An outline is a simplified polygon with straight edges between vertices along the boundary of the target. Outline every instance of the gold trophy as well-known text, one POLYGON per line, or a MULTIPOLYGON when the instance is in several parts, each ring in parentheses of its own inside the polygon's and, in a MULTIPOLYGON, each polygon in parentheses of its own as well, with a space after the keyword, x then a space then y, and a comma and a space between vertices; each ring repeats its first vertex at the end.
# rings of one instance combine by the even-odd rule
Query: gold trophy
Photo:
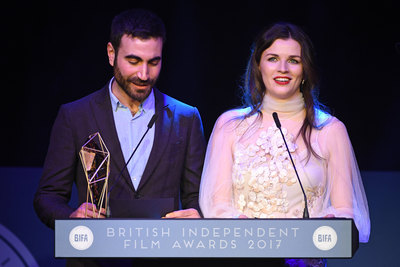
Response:
MULTIPOLYGON (((110 154, 99 132, 90 135, 86 143, 82 147, 79 153, 82 164, 88 185, 87 192, 87 198, 86 202, 89 202, 93 204, 93 214, 95 214, 98 219, 101 213, 100 211, 102 207, 107 209, 108 205, 108 181, 110 161, 110 154), (98 210, 96 215, 95 206, 98 210)), ((85 211, 85 216, 87 216, 87 207, 85 211)))

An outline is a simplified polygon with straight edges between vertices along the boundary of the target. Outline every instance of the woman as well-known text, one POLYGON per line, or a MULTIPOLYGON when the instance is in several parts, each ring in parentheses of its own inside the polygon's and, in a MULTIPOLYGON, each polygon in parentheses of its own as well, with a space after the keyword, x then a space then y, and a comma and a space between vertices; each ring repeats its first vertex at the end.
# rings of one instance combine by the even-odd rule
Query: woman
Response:
POLYGON ((230 110, 221 115, 215 124, 208 147, 202 177, 200 192, 200 206, 205 217, 224 218, 302 218, 305 204, 303 194, 282 138, 272 116, 274 112, 278 114, 289 149, 306 194, 310 217, 341 217, 354 218, 361 242, 368 242, 370 225, 368 206, 359 170, 345 126, 341 121, 322 110, 315 96, 317 81, 311 42, 306 34, 297 26, 286 23, 278 23, 259 35, 255 42, 245 76, 244 92, 245 108, 230 110))

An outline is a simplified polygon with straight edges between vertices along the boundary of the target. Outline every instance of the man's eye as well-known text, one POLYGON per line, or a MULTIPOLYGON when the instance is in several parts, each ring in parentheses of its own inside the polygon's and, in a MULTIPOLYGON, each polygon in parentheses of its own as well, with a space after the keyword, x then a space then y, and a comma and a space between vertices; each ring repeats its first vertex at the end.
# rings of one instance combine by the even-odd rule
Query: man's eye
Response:
POLYGON ((160 60, 153 60, 155 61, 151 61, 150 60, 149 65, 156 66, 159 64, 160 60))

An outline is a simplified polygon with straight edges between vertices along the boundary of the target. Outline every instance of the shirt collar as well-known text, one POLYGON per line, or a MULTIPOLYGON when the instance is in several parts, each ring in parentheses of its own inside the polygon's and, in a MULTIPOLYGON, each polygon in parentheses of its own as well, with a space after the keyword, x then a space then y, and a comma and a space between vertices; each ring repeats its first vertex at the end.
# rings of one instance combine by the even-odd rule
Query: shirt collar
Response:
MULTIPOLYGON (((155 102, 154 91, 152 88, 152 90, 148 97, 140 104, 138 114, 141 114, 142 112, 146 113, 148 111, 155 110, 155 102)), ((111 100, 112 106, 113 111, 117 112, 120 109, 128 109, 128 107, 124 106, 113 93, 112 90, 112 83, 116 77, 112 77, 109 83, 109 92, 111 100)))

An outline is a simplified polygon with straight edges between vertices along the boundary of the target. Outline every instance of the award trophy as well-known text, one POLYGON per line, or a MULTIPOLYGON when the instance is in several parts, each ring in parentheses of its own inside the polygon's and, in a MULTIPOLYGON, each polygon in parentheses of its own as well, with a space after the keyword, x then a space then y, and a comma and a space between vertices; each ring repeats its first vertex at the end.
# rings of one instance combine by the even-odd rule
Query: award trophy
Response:
MULTIPOLYGON (((100 133, 97 132, 89 136, 87 142, 82 147, 79 153, 81 161, 88 184, 86 202, 89 202, 93 204, 93 212, 98 219, 100 216, 100 211, 102 207, 108 208, 108 182, 110 159, 110 154, 104 142, 101 137, 100 133), (98 213, 94 211, 96 206, 98 213)), ((87 215, 87 207, 85 213, 85 218, 87 215)))

